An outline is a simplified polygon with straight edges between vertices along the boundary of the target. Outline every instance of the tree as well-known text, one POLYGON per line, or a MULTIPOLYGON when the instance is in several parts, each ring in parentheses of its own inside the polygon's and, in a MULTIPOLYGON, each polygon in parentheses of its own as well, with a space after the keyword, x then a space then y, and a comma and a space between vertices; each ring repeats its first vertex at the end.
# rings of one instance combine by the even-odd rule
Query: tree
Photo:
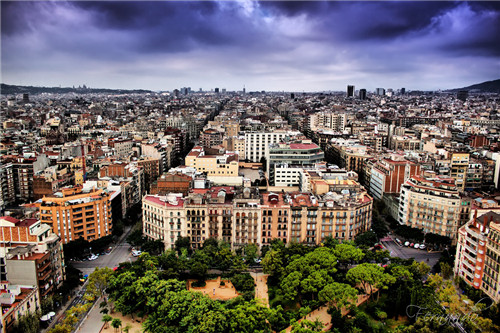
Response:
POLYGON ((127 237, 126 241, 133 246, 135 246, 139 247, 143 245, 145 241, 145 239, 143 236, 142 229, 138 228, 133 231, 127 237))
POLYGON ((190 271, 192 275, 198 279, 199 280, 204 280, 206 276, 208 269, 208 265, 203 262, 204 261, 198 261, 198 260, 192 262, 190 271))
POLYGON ((102 268, 96 267, 94 271, 89 275, 88 279, 88 283, 86 291, 86 294, 93 300, 102 296, 108 285, 111 275, 113 275, 113 270, 107 267, 102 268))
POLYGON ((227 316, 229 323, 229 332, 239 333, 240 332, 245 333, 243 332, 254 333, 252 332, 265 333, 272 332, 270 324, 268 320, 270 312, 269 309, 259 304, 254 300, 240 304, 239 304, 233 309, 228 310, 227 316))
POLYGON ((441 275, 442 275, 444 279, 449 279, 453 274, 453 270, 450 264, 443 262, 441 262, 440 265, 441 271, 441 275))
POLYGON ((355 244, 359 246, 370 247, 371 247, 376 243, 378 242, 378 238, 376 234, 372 231, 368 231, 363 233, 356 236, 354 240, 355 244))
POLYGON ((244 246, 244 253, 246 260, 247 263, 249 263, 249 265, 252 265, 257 257, 258 252, 258 248, 256 244, 252 243, 249 243, 244 246))
POLYGON ((129 333, 129 330, 133 327, 129 324, 128 324, 124 327, 122 328, 124 329, 122 329, 124 333, 129 333))
POLYGON ((342 243, 335 246, 333 253, 337 258, 343 265, 345 267, 346 267, 348 262, 352 261, 356 261, 357 262, 364 258, 364 254, 362 250, 355 247, 354 245, 346 243, 342 243))
POLYGON ((375 264, 363 263, 349 270, 346 276, 347 280, 357 285, 360 285, 371 298, 375 288, 379 290, 382 288, 387 288, 388 285, 395 282, 395 278, 390 275, 385 273, 383 268, 375 264))
POLYGON ((20 317, 15 324, 13 330, 11 331, 15 332, 32 333, 37 333, 40 327, 40 317, 39 313, 32 313, 28 312, 28 313, 20 317))
POLYGON ((326 285, 324 289, 320 291, 318 296, 320 301, 327 302, 329 307, 341 311, 344 309, 350 309, 351 307, 356 305, 358 292, 356 289, 347 284, 334 282, 326 285))
POLYGON ((176 241, 175 242, 175 249, 180 256, 182 252, 182 249, 186 249, 190 254, 191 250, 190 237, 186 236, 187 237, 178 237, 176 241))
POLYGON ((318 292, 324 288, 327 284, 333 282, 333 275, 336 271, 337 258, 335 256, 332 249, 325 247, 318 247, 313 251, 308 253, 304 256, 294 256, 292 261, 285 267, 281 286, 284 297, 288 300, 295 300, 298 296, 301 300, 302 296, 306 296, 313 300, 316 299, 318 292))
POLYGON ((111 321, 111 325, 114 329, 115 327, 115 332, 117 332, 119 327, 121 327, 122 323, 121 319, 117 318, 113 318, 112 323, 111 321))
POLYGON ((102 320, 105 324, 105 328, 109 327, 109 321, 110 323, 113 319, 110 315, 106 314, 104 314, 102 318, 102 320))
POLYGON ((223 273, 229 269, 232 265, 234 257, 234 256, 230 249, 225 247, 223 247, 217 252, 216 257, 216 265, 219 269, 223 271, 223 273))
POLYGON ((266 254, 262 261, 262 264, 264 273, 279 277, 282 273, 284 268, 283 267, 283 260, 281 250, 277 250, 271 249, 266 254))
POLYGON ((299 322, 293 322, 291 332, 294 333, 311 333, 322 332, 324 328, 324 325, 319 318, 317 318, 313 321, 305 319, 299 322))
POLYGON ((419 279, 426 275, 430 272, 430 266, 423 262, 419 262, 413 261, 409 269, 415 277, 419 279))

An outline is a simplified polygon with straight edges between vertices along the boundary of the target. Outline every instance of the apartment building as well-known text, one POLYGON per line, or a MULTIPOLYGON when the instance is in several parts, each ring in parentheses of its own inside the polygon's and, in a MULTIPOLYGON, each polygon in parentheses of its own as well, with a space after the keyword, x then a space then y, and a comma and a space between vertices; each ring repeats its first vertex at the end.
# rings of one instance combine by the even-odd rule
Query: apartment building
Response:
POLYGON ((367 160, 373 157, 369 151, 369 147, 359 144, 358 140, 347 140, 339 139, 337 140, 332 140, 332 142, 328 144, 325 153, 327 161, 335 164, 348 171, 355 171, 359 175, 363 174, 364 165, 367 160))
POLYGON ((238 154, 226 152, 223 153, 213 149, 205 149, 199 146, 195 146, 188 154, 185 159, 185 165, 188 167, 193 167, 199 172, 207 174, 207 178, 217 184, 238 185, 242 185, 243 178, 238 175, 239 168, 238 159, 238 154))
POLYGON ((147 195, 142 199, 143 215, 143 232, 144 236, 150 239, 159 239, 163 241, 166 249, 173 249, 175 245, 175 241, 180 237, 184 237, 188 236, 187 231, 187 225, 186 216, 184 208, 184 201, 181 194, 171 193, 167 196, 147 195))
POLYGON ((262 211, 260 207, 260 196, 257 188, 244 187, 237 190, 233 199, 233 209, 234 223, 232 223, 233 230, 232 231, 232 246, 238 248, 250 243, 256 244, 259 248, 261 244, 261 240, 262 224, 261 226, 262 211))
POLYGON ((3 211, 7 205, 14 204, 16 198, 15 193, 15 187, 14 178, 13 167, 12 163, 3 164, 3 162, 0 166, 0 211, 3 211))
POLYGON ((426 178, 421 176, 413 176, 404 183, 401 188, 399 214, 399 223, 408 226, 421 229, 425 233, 429 232, 448 237, 455 243, 457 239, 458 228, 461 226, 461 220, 462 200, 456 185, 454 179, 447 177, 426 178))
POLYGON ((294 131, 277 130, 273 132, 255 132, 245 133, 245 158, 253 162, 260 162, 261 158, 267 156, 269 147, 272 144, 276 144, 282 142, 286 138, 292 138, 296 137, 303 136, 301 132, 294 131))
POLYGON ((461 227, 459 231, 454 269, 455 275, 460 277, 473 288, 482 290, 495 302, 500 301, 500 278, 499 274, 500 264, 500 215, 491 211, 478 217, 477 210, 475 216, 466 224, 461 227))
POLYGON ((203 148, 209 148, 217 146, 222 144, 224 135, 224 132, 222 132, 212 128, 211 128, 204 130, 200 135, 200 144, 201 144, 203 148))
POLYGON ((390 158, 384 158, 379 160, 372 165, 370 176, 370 186, 369 186, 371 195, 376 199, 381 199, 386 194, 399 194, 402 184, 410 177, 416 175, 420 175, 420 165, 417 163, 403 159, 401 160, 394 160, 390 158))
POLYGON ((239 160, 242 161, 246 159, 245 150, 245 140, 244 136, 234 136, 232 137, 225 137, 223 140, 223 146, 226 150, 237 153, 239 157, 239 160))
POLYGON ((418 139, 414 137, 404 136, 396 136, 396 135, 391 137, 389 147, 391 150, 400 151, 416 151, 421 150, 421 140, 418 139))
POLYGON ((327 112, 318 112, 308 116, 310 117, 308 121, 311 131, 314 131, 321 128, 331 129, 335 131, 340 132, 344 131, 345 127, 347 123, 347 116, 345 113, 327 112))
POLYGON ((260 206, 261 210, 262 221, 261 225, 262 235, 261 245, 270 245, 272 239, 281 239, 285 244, 288 243, 290 234, 289 232, 290 220, 290 205, 288 200, 285 200, 286 196, 282 193, 267 192, 262 194, 262 202, 260 206))
POLYGON ((8 216, 0 217, 0 227, 1 231, 0 240, 0 259, 3 261, 0 267, 1 281, 8 281, 13 284, 20 285, 36 285, 41 299, 52 293, 61 286, 65 278, 65 272, 63 250, 60 239, 57 235, 53 233, 49 225, 43 224, 38 219, 31 219, 19 220, 8 216))
POLYGON ((167 171, 171 166, 174 158, 173 145, 150 144, 144 143, 141 146, 141 151, 144 156, 159 160, 159 168, 158 173, 161 174, 167 171))
POLYGON ((2 310, 0 333, 11 333, 14 325, 21 317, 31 313, 34 314, 38 311, 40 311, 40 299, 38 295, 38 291, 36 286, 24 286, 11 284, 3 280, 0 286, 0 298, 1 312, 2 310))
POLYGON ((233 249, 252 243, 262 246, 270 244, 273 239, 281 239, 284 243, 297 242, 318 245, 328 236, 345 240, 352 240, 357 235, 368 230, 370 226, 373 200, 357 182, 351 179, 332 181, 321 194, 301 192, 281 193, 268 192, 259 194, 257 189, 248 187, 236 189, 232 187, 215 186, 207 189, 193 189, 185 198, 178 194, 170 194, 165 197, 148 195, 143 198, 143 210, 144 234, 151 239, 162 239, 168 249, 173 247, 178 236, 190 237, 192 248, 199 248, 207 238, 213 238, 230 243, 233 249))
POLYGON ((296 141, 296 142, 273 144, 269 147, 268 155, 266 156, 267 168, 269 175, 269 180, 271 184, 278 186, 294 186, 299 185, 300 169, 306 166, 311 166, 324 160, 324 154, 319 147, 319 146, 309 140, 296 141), (277 169, 276 166, 282 166, 277 169))
POLYGON ((450 176, 455 179, 456 184, 457 188, 461 191, 465 190, 467 172, 469 167, 469 160, 470 156, 469 153, 452 153, 451 156, 450 168, 451 168, 450 176))
POLYGON ((94 240, 111 234, 112 228, 112 220, 111 195, 106 190, 100 189, 94 189, 87 192, 83 192, 81 187, 76 187, 65 189, 51 197, 44 197, 38 205, 40 210, 40 219, 42 223, 46 223, 52 227, 53 232, 59 236, 64 244, 81 237, 88 241, 94 240))
POLYGON ((120 157, 126 157, 130 155, 132 151, 133 141, 130 139, 118 138, 114 138, 109 140, 108 141, 108 145, 113 148, 114 148, 114 154, 120 157))

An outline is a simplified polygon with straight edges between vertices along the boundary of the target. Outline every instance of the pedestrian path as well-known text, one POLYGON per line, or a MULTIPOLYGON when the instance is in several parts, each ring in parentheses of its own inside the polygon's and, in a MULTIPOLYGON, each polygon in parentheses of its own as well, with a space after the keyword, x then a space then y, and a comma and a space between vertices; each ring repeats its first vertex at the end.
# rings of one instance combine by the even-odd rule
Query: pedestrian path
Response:
POLYGON ((268 291, 267 280, 269 275, 268 274, 260 273, 251 273, 251 275, 254 279, 256 288, 255 289, 255 297, 257 300, 261 300, 262 304, 266 306, 267 307, 269 307, 269 300, 268 291))
MULTIPOLYGON (((331 316, 328 312, 328 306, 325 305, 311 312, 305 316, 300 319, 299 322, 306 319, 312 321, 319 319, 323 324, 323 331, 328 331, 331 327, 331 320, 332 320, 331 316)), ((359 295, 356 303, 356 307, 358 307, 369 299, 369 295, 363 294, 364 295, 359 295)), ((344 316, 351 311, 347 309, 342 309, 342 315, 344 316)), ((292 326, 290 326, 286 329, 286 333, 291 332, 292 326)))

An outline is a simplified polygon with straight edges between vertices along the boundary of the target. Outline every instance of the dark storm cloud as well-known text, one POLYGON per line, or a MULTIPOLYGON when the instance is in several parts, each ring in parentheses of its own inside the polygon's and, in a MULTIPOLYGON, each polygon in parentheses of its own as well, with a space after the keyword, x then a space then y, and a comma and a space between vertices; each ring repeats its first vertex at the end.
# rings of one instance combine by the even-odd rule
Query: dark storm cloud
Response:
POLYGON ((393 82, 396 72, 398 78, 410 80, 417 76, 434 84, 436 68, 449 67, 447 76, 483 77, 499 66, 500 4, 473 2, 396 2, 302 1, 258 2, 243 0, 239 1, 183 1, 119 2, 109 1, 1 2, 2 16, 2 72, 4 78, 33 77, 38 72, 41 79, 54 76, 53 69, 59 68, 57 79, 87 74, 90 79, 110 84, 128 82, 146 82, 151 90, 164 77, 194 85, 223 78, 225 82, 258 81, 268 85, 274 82, 291 86, 308 83, 311 90, 314 84, 332 87, 334 83, 349 80, 365 82, 372 75, 393 82), (466 64, 475 59, 478 64, 473 74, 468 72, 466 64), (144 73, 140 80, 137 73, 144 73))

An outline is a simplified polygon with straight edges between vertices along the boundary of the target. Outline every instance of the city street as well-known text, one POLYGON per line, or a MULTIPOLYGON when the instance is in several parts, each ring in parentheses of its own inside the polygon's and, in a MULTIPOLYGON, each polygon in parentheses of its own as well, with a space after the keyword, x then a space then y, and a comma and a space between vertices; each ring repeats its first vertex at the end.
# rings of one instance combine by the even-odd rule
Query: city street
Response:
POLYGON ((84 261, 72 262, 72 265, 83 272, 83 274, 90 274, 94 271, 95 267, 101 268, 106 267, 113 268, 118 266, 122 262, 129 261, 133 261, 137 260, 137 257, 133 257, 130 250, 131 245, 126 242, 126 237, 130 231, 130 227, 127 227, 126 230, 121 238, 119 243, 114 246, 110 254, 104 255, 100 255, 98 259, 90 261, 84 261))
POLYGON ((398 257, 406 259, 413 258, 417 261, 421 262, 425 262, 432 268, 437 262, 441 256, 441 252, 434 252, 430 253, 425 250, 416 249, 403 246, 399 246, 394 240, 388 238, 384 238, 386 239, 381 240, 381 244, 391 253, 391 256, 398 257), (426 260, 429 259, 429 261, 426 260))

